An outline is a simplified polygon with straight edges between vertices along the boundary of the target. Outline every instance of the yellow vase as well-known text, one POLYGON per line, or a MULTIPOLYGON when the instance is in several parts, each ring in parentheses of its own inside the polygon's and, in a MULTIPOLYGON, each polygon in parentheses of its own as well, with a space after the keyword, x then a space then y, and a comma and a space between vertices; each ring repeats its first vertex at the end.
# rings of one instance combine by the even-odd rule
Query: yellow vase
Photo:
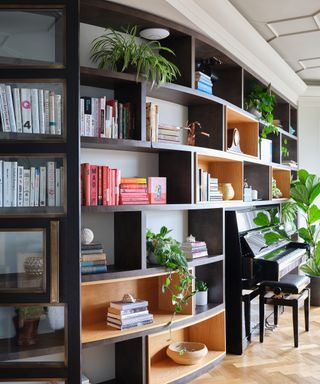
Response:
POLYGON ((234 198, 235 194, 235 192, 233 188, 231 183, 219 183, 219 190, 223 195, 223 200, 231 200, 234 198))

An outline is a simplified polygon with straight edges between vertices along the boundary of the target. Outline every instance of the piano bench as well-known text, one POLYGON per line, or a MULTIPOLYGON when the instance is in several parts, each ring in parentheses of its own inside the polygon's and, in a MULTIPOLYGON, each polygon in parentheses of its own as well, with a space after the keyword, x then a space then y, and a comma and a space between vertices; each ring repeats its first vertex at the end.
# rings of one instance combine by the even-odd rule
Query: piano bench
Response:
POLYGON ((292 306, 294 341, 294 346, 298 348, 298 309, 301 303, 304 302, 305 327, 305 331, 309 331, 310 294, 310 290, 306 287, 310 284, 310 277, 304 276, 289 274, 279 281, 261 281, 259 288, 259 310, 260 342, 263 342, 265 327, 265 311, 264 307, 266 303, 274 305, 274 324, 277 325, 278 321, 278 306, 292 306))

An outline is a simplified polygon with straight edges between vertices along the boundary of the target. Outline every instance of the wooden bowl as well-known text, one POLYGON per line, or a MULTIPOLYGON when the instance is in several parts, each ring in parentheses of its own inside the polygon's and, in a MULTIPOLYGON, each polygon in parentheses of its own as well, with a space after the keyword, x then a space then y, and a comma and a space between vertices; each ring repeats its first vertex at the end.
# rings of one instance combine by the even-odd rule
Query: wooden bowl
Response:
POLYGON ((208 354, 208 350, 205 344, 196 342, 176 342, 169 345, 166 351, 167 355, 175 362, 179 364, 188 365, 193 365, 198 363, 208 354))

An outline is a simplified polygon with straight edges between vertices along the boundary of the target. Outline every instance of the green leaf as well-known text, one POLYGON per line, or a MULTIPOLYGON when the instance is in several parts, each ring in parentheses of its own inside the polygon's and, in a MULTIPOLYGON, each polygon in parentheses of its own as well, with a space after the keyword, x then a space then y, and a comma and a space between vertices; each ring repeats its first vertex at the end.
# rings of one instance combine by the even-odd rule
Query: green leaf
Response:
POLYGON ((291 197, 297 202, 299 202, 308 205, 309 203, 309 194, 307 188, 304 186, 306 185, 296 185, 295 186, 291 188, 290 193, 291 191, 291 197))
POLYGON ((319 195, 320 193, 320 183, 318 183, 314 188, 311 193, 308 201, 310 205, 319 195))
POLYGON ((301 227, 303 228, 299 228, 298 233, 299 235, 305 242, 310 243, 311 240, 312 242, 312 237, 310 235, 309 230, 308 232, 307 228, 301 227))
POLYGON ((309 175, 306 180, 305 183, 305 185, 309 193, 309 195, 316 186, 319 182, 319 178, 315 175, 309 175))
POLYGON ((254 223, 258 226, 265 226, 270 225, 270 220, 268 215, 260 211, 254 219, 254 223))
POLYGON ((319 220, 320 220, 320 209, 315 205, 313 205, 309 208, 308 213, 308 221, 310 225, 314 223, 319 220))
POLYGON ((305 185, 308 175, 309 177, 309 172, 304 169, 300 169, 298 172, 298 177, 301 183, 305 185))
POLYGON ((320 266, 320 241, 318 241, 315 248, 315 262, 319 268, 320 266))
POLYGON ((269 233, 265 233, 264 236, 267 245, 269 245, 274 244, 274 243, 279 241, 281 238, 281 237, 278 233, 274 232, 267 232, 269 233))

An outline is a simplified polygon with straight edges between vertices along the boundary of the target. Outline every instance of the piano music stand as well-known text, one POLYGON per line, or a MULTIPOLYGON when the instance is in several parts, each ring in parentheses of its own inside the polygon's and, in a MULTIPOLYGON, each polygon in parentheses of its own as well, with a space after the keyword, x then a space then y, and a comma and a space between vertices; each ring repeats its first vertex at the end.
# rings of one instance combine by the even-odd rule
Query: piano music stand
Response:
POLYGON ((265 327, 265 313, 264 304, 274 304, 274 312, 275 326, 278 321, 278 306, 288 306, 292 307, 294 340, 294 346, 298 348, 298 309, 302 301, 304 304, 305 326, 305 330, 309 332, 310 289, 306 287, 310 284, 310 277, 290 274, 289 274, 279 281, 264 281, 260 283, 259 292, 260 290, 259 305, 259 315, 260 337, 260 342, 263 342, 265 327))

